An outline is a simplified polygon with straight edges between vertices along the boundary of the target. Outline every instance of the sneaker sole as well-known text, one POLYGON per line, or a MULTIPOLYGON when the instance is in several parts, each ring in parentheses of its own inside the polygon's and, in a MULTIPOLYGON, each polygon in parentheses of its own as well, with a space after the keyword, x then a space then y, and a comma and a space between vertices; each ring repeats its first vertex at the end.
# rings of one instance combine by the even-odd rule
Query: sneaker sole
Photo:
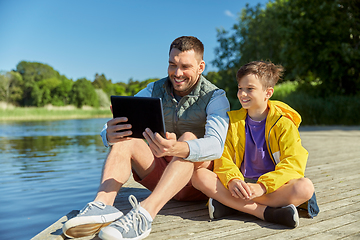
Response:
POLYGON ((213 204, 213 199, 211 198, 210 197, 208 205, 209 215, 210 219, 212 219, 213 221, 214 217, 214 212, 215 210, 213 204))
POLYGON ((81 217, 77 217, 70 219, 64 224, 62 229, 65 236, 72 238, 76 238, 81 237, 93 235, 97 233, 101 230, 101 228, 108 226, 109 224, 123 216, 122 212, 118 212, 116 213, 108 214, 104 216, 103 215, 95 216, 81 217))
POLYGON ((124 238, 122 237, 120 232, 117 230, 111 227, 107 228, 103 229, 105 230, 100 231, 99 235, 98 235, 100 239, 105 240, 118 240, 116 239, 123 240, 140 240, 145 238, 148 237, 151 231, 151 229, 149 229, 142 234, 142 235, 132 238, 124 238), (118 234, 120 234, 120 237, 118 237, 118 234), (110 228, 112 229, 109 229, 110 228), (107 230, 109 231, 106 231, 107 230))
POLYGON ((110 222, 102 224, 99 223, 81 225, 70 228, 64 232, 64 235, 71 238, 77 238, 94 235, 100 232, 100 230, 104 227, 105 227, 112 223, 110 222))
POLYGON ((292 204, 289 204, 291 205, 287 205, 291 207, 294 212, 293 221, 294 219, 295 224, 294 228, 298 227, 300 222, 298 212, 296 207, 292 204))

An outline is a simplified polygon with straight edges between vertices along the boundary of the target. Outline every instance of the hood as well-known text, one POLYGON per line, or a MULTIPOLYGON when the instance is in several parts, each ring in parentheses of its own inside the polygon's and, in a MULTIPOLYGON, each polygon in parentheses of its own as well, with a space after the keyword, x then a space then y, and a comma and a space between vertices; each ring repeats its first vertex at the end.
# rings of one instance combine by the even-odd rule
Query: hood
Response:
POLYGON ((270 109, 274 109, 277 112, 283 116, 288 118, 289 119, 295 124, 297 128, 299 127, 302 120, 300 114, 288 105, 282 102, 278 101, 268 101, 268 106, 269 104, 270 109))

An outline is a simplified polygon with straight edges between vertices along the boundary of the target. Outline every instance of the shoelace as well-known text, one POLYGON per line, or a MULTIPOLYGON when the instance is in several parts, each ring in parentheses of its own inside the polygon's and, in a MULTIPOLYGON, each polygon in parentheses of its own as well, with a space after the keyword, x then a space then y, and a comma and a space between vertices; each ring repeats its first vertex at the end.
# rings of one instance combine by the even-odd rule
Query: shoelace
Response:
POLYGON ((126 216, 122 218, 118 221, 114 222, 114 224, 122 228, 127 232, 130 230, 131 225, 133 225, 134 230, 137 235, 139 235, 138 230, 141 233, 145 232, 148 227, 148 223, 146 218, 144 215, 140 214, 139 209, 140 205, 135 197, 136 196, 130 195, 129 197, 129 201, 133 208, 126 216), (142 229, 142 226, 144 221, 145 225, 142 229), (138 225, 140 226, 138 229, 138 225))
POLYGON ((87 204, 80 212, 81 215, 85 214, 88 210, 95 206, 101 209, 103 209, 107 206, 104 204, 104 205, 100 202, 91 202, 87 204))

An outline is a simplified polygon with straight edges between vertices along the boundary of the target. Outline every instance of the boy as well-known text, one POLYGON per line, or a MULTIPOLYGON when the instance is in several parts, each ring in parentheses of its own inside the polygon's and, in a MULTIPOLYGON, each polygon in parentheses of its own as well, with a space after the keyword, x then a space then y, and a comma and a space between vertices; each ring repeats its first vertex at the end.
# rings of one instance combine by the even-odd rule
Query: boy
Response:
POLYGON ((308 153, 302 146, 298 128, 302 118, 297 112, 284 103, 277 101, 268 101, 274 91, 274 86, 283 74, 283 68, 270 62, 256 61, 247 64, 240 68, 237 74, 238 88, 237 96, 243 109, 228 112, 230 119, 229 127, 222 157, 214 161, 214 170, 198 169, 193 179, 193 185, 209 197, 209 213, 211 219, 218 218, 229 214, 229 210, 235 209, 255 216, 263 220, 284 225, 293 228, 299 226, 299 218, 296 206, 308 201, 314 195, 314 187, 311 181, 304 176, 308 153))

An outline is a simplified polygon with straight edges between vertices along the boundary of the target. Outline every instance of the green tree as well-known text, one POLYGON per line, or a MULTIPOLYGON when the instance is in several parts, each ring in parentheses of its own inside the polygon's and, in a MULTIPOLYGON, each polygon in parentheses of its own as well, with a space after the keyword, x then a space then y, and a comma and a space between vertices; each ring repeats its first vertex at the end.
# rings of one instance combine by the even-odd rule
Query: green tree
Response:
POLYGON ((102 89, 108 96, 114 95, 115 93, 114 89, 114 85, 111 80, 112 79, 107 80, 104 74, 99 75, 96 72, 94 81, 92 83, 93 86, 98 89, 102 89))
POLYGON ((99 102, 98 97, 95 91, 95 89, 90 81, 85 78, 81 78, 76 81, 73 85, 72 90, 72 103, 79 108, 80 108, 85 105, 90 106, 97 107, 99 106, 99 102))
POLYGON ((61 83, 54 88, 52 92, 52 97, 51 104, 55 106, 62 106, 70 104, 71 100, 71 93, 72 87, 74 83, 73 81, 68 79, 64 76, 61 76, 60 79, 61 83))
POLYGON ((118 82, 120 83, 113 84, 114 94, 115 95, 124 96, 129 95, 126 92, 127 84, 122 82, 118 82))
POLYGON ((297 0, 287 1, 285 8, 281 14, 282 24, 287 31, 284 37, 285 41, 283 59, 286 64, 292 66, 292 75, 304 78, 308 75, 314 76, 310 80, 320 78, 320 91, 325 97, 329 94, 355 94, 360 92, 360 20, 360 1, 348 0, 329 0, 323 1, 297 0))
POLYGON ((23 85, 23 96, 22 105, 31 106, 41 106, 43 103, 43 94, 49 94, 48 90, 43 91, 39 85, 38 86, 39 82, 45 79, 57 78, 58 79, 60 78, 60 74, 49 65, 37 62, 33 62, 21 61, 16 68, 16 72, 20 73, 23 79, 24 84, 23 85))
POLYGON ((108 95, 101 89, 97 88, 96 90, 95 88, 95 91, 98 97, 99 103, 99 107, 108 108, 110 105, 110 99, 108 95))
POLYGON ((41 99, 41 106, 52 103, 53 94, 54 90, 55 89, 61 84, 61 80, 55 77, 50 78, 41 80, 37 83, 38 86, 41 90, 43 94, 42 98, 41 99))
POLYGON ((359 0, 327 0, 323 1, 297 0, 278 0, 273 2, 269 2, 263 10, 260 5, 251 8, 247 5, 242 11, 236 24, 228 31, 218 28, 217 40, 220 44, 215 50, 216 58, 212 63, 220 69, 219 73, 222 77, 223 85, 228 85, 236 87, 234 80, 237 69, 247 62, 255 60, 270 60, 277 64, 281 64, 286 68, 285 80, 306 80, 312 86, 317 85, 318 93, 325 95, 330 93, 345 94, 356 94, 360 92, 360 61, 359 8, 360 4, 359 0), (230 73, 234 76, 226 76, 230 73))
POLYGON ((23 81, 22 77, 19 73, 12 71, 10 72, 4 72, 0 73, 0 101, 4 101, 8 103, 17 104, 21 101, 23 93, 22 87, 23 83, 23 81))
POLYGON ((127 95, 132 96, 134 95, 144 88, 150 83, 155 81, 159 79, 153 79, 151 78, 144 81, 134 81, 131 77, 127 85, 126 91, 127 95))

